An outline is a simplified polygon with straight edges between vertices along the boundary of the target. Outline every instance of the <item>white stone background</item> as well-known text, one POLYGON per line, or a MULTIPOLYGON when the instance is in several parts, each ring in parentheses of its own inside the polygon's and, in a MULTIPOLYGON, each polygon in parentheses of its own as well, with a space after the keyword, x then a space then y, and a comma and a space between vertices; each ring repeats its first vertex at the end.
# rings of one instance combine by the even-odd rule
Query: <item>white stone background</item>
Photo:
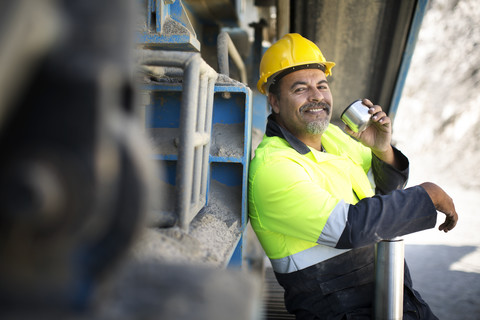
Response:
POLYGON ((415 288, 419 291, 440 319, 480 319, 480 135, 480 0, 431 0, 424 18, 398 110, 394 120, 393 142, 409 157, 411 165, 410 186, 426 181, 437 183, 453 198, 459 217, 457 228, 446 234, 436 229, 443 219, 443 215, 439 214, 436 228, 405 236, 405 255, 411 270, 415 288))

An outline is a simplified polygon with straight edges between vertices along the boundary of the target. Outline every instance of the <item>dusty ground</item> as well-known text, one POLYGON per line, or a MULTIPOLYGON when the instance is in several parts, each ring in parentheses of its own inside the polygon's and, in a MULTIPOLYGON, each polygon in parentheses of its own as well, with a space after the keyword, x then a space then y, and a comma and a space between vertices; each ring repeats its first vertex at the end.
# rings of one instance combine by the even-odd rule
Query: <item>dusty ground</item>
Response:
MULTIPOLYGON (((394 138, 397 144, 410 158, 412 171, 409 186, 425 181, 431 181, 439 184, 454 200, 460 218, 457 227, 448 234, 433 229, 405 237, 406 257, 411 269, 414 283, 440 319, 480 319, 480 213, 480 172, 478 164, 480 160, 480 72, 480 3, 475 0, 432 0, 422 26, 401 102, 395 119, 394 138)), ((441 223, 441 214, 436 227, 441 223)))

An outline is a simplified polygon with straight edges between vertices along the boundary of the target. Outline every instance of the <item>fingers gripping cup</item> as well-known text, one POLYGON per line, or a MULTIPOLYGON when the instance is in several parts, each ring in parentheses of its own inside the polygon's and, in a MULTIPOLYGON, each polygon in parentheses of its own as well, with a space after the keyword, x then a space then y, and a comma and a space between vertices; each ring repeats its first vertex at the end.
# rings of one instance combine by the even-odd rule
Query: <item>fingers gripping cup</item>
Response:
POLYGON ((369 108, 363 104, 361 100, 356 100, 347 107, 343 112, 341 116, 342 121, 355 132, 361 132, 365 130, 370 124, 371 120, 371 114, 368 114, 369 108))

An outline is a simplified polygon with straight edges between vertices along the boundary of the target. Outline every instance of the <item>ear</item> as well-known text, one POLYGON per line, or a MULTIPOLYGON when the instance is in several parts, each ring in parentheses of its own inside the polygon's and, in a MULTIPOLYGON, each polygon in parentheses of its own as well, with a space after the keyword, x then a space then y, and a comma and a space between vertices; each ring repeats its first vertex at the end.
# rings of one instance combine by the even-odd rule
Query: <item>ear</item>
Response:
POLYGON ((273 112, 277 114, 280 112, 279 103, 277 96, 275 94, 269 93, 268 96, 268 100, 270 105, 271 105, 273 112))

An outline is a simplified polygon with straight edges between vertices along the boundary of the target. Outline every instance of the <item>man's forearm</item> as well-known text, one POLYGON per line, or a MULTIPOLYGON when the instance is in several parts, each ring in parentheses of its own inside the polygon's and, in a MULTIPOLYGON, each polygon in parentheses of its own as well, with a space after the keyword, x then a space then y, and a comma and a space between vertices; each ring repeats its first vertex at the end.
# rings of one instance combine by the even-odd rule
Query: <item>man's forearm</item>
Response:
POLYGON ((388 149, 385 151, 378 151, 372 150, 373 153, 381 160, 399 170, 401 170, 399 162, 391 145, 390 145, 388 149))

